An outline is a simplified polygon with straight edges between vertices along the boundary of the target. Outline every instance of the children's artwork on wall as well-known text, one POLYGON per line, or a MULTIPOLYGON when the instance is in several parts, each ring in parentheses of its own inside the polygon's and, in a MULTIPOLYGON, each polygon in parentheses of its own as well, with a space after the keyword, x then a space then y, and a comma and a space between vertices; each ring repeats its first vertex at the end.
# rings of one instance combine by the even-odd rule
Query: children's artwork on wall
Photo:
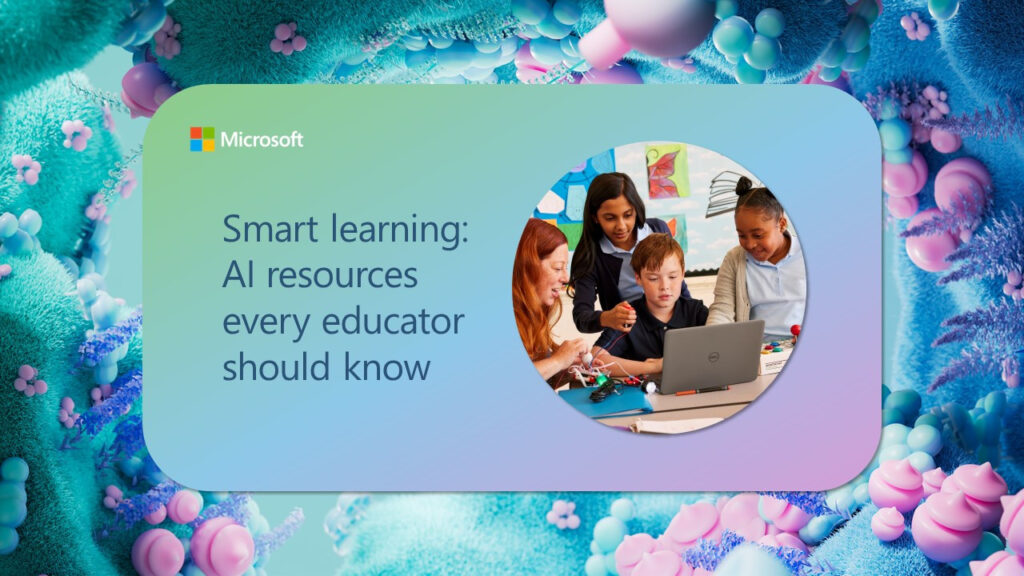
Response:
POLYGON ((565 209, 566 218, 572 221, 582 221, 583 217, 585 203, 587 192, 587 187, 577 184, 573 184, 568 187, 565 209))
POLYGON ((690 187, 686 148, 685 144, 647 144, 645 152, 650 199, 657 199, 690 196, 690 187))
POLYGON ((673 237, 680 245, 686 254, 689 248, 688 243, 686 214, 679 214, 670 218, 665 216, 661 217, 667 224, 673 237))
POLYGON ((556 223, 557 227, 565 234, 569 246, 574 248, 578 243, 582 235, 583 226, 582 222, 578 222, 574 223, 556 223))
MULTIPOLYGON (((732 183, 728 193, 735 197, 735 181, 742 174, 756 182, 760 181, 734 161, 716 152, 691 143, 648 141, 623 145, 615 148, 615 169, 630 176, 645 204, 647 217, 660 219, 672 226, 672 219, 676 221, 673 235, 684 249, 687 273, 709 273, 717 270, 728 250, 737 245, 735 227, 730 216, 713 217, 707 210, 716 189, 713 185, 715 178, 726 172, 731 173, 732 183), (661 158, 677 149, 675 179, 678 183, 685 174, 686 185, 677 184, 677 194, 659 196, 648 175, 655 153, 661 158)), ((732 210, 736 202, 733 198, 727 200, 728 208, 722 214, 732 210)))
MULTIPOLYGON (((736 206, 737 197, 735 193, 735 188, 738 181, 742 174, 727 170, 714 177, 711 181, 709 188, 710 193, 707 206, 706 217, 707 218, 734 211, 736 206)), ((755 187, 762 185, 756 182, 755 187)))
POLYGON ((746 176, 756 182, 760 182, 738 164, 716 152, 691 144, 676 142, 648 141, 622 145, 590 158, 570 170, 555 182, 535 207, 534 216, 555 224, 567 237, 570 250, 574 251, 582 233, 586 196, 591 182, 598 174, 617 171, 629 175, 645 205, 647 217, 661 219, 667 223, 673 236, 684 249, 687 273, 712 273, 717 270, 728 250, 738 244, 732 218, 726 215, 735 208, 735 184, 740 176, 746 176))
POLYGON ((583 212, 587 191, 593 178, 602 173, 613 172, 617 169, 613 150, 608 150, 588 159, 573 168, 552 185, 551 189, 541 200, 534 211, 534 217, 550 221, 558 226, 568 238, 570 250, 574 250, 582 231, 583 212))

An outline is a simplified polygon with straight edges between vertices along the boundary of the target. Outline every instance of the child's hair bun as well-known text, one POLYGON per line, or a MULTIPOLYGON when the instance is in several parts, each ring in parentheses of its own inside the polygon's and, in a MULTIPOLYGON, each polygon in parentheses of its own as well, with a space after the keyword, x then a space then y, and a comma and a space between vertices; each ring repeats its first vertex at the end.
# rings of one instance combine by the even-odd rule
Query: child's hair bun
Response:
POLYGON ((736 184, 735 191, 738 196, 742 196, 748 193, 752 190, 752 181, 745 176, 741 176, 738 180, 736 184))

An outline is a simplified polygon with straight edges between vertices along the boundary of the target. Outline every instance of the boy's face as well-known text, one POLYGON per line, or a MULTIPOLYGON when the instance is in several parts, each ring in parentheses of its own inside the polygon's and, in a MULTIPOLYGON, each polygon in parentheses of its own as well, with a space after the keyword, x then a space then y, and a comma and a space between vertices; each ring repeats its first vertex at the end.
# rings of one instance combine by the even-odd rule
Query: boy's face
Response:
POLYGON ((636 281, 643 289, 649 310, 653 312, 662 311, 673 308, 681 293, 681 289, 684 278, 684 272, 679 258, 673 254, 669 254, 661 263, 657 269, 645 268, 642 273, 636 276, 636 281))

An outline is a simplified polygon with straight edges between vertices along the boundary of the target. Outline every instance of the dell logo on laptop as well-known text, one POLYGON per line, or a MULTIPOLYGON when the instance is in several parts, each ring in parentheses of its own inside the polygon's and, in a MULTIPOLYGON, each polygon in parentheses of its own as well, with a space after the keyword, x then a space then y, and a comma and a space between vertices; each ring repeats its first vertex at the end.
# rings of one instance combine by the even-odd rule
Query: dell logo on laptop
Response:
POLYGON ((719 353, 717 352, 711 352, 708 356, 708 360, 710 363, 714 363, 718 361, 719 359, 719 353))

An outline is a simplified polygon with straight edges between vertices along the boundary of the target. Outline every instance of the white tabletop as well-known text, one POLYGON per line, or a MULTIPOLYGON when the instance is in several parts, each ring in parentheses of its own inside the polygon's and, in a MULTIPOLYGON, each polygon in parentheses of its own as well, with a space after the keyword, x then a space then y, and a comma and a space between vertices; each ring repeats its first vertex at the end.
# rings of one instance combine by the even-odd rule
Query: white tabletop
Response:
POLYGON ((598 421, 611 426, 628 426, 639 420, 653 420, 662 421, 715 418, 727 418, 744 408, 772 384, 776 374, 760 376, 752 381, 733 385, 727 390, 714 391, 687 395, 663 395, 656 393, 649 396, 654 411, 647 414, 604 418, 598 421))

